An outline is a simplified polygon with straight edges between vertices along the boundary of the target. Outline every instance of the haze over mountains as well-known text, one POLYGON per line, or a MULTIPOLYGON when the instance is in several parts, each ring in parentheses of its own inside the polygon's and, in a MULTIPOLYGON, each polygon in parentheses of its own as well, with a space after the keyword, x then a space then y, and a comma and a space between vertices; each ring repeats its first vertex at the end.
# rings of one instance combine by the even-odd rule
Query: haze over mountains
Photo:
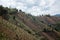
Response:
POLYGON ((60 14, 56 14, 55 16, 59 16, 60 18, 60 14))

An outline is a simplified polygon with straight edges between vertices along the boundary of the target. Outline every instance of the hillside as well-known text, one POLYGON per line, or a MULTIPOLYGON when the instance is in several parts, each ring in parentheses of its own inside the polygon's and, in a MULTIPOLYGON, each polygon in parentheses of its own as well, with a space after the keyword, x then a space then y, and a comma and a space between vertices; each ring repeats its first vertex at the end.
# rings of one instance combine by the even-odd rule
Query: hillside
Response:
MULTIPOLYGON (((2 19, 0 18, 0 31, 2 33, 3 37, 5 33, 6 36, 7 37, 6 40, 8 40, 9 39, 10 40, 11 39, 11 40, 36 40, 36 38, 29 34, 25 31, 24 30, 18 27, 16 25, 10 23, 9 22, 3 19, 3 23, 2 23, 2 19), (9 38, 7 39, 7 38, 9 38), (11 37, 12 36, 12 37, 11 37)), ((3 38, 1 39, 2 40, 3 38)), ((4 40, 5 40, 5 39, 4 40)))
POLYGON ((28 14, 20 10, 18 12, 18 10, 14 8, 10 9, 12 8, 7 8, 0 6, 1 10, 0 8, 0 40, 60 40, 60 17, 52 16, 48 15, 40 16, 34 16, 30 14, 28 14))
MULTIPOLYGON (((20 13, 17 15, 19 16, 22 21, 23 19, 24 24, 28 26, 30 28, 35 32, 37 32, 38 35, 43 36, 43 35, 46 36, 44 33, 46 33, 48 36, 51 35, 50 37, 51 37, 55 40, 56 40, 60 37, 57 35, 56 34, 58 33, 54 31, 55 29, 56 23, 59 22, 60 22, 60 17, 50 16, 51 17, 45 16, 35 17, 31 15, 27 14, 27 15, 23 13, 22 14, 20 13), (47 32, 41 32, 45 29, 43 28, 47 29, 47 32), (53 37, 51 36, 54 35, 53 37), (27 16, 27 17, 26 18, 26 16, 27 16), (30 25, 29 26, 29 24, 30 24, 30 25), (53 33, 52 31, 53 30, 53 33), (49 32, 50 31, 52 32, 49 32), (55 36, 57 37, 54 37, 55 36)), ((57 26, 57 28, 58 28, 58 27, 57 26)), ((60 28, 60 27, 59 26, 59 28, 60 28)), ((36 35, 36 34, 35 33, 35 35, 36 35)), ((60 34, 59 33, 59 35, 60 35, 60 34)), ((51 40, 52 40, 52 39, 51 38, 51 40)))

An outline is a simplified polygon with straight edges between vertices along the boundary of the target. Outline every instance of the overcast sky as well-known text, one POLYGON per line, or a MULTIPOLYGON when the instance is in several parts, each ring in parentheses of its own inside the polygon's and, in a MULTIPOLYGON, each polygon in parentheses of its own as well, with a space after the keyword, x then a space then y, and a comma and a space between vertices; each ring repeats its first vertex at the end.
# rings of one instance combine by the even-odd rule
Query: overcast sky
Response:
POLYGON ((0 5, 2 5, 6 7, 10 7, 14 8, 21 9, 21 10, 31 14, 37 16, 37 15, 48 14, 54 15, 55 14, 60 14, 60 0, 0 0, 0 5))

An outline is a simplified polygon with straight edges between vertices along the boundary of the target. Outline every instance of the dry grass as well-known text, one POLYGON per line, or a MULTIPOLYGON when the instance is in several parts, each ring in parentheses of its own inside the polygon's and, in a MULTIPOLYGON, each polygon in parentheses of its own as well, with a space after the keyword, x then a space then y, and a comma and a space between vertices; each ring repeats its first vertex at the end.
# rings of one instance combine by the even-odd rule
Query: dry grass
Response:
POLYGON ((25 31, 19 27, 15 26, 17 25, 12 24, 7 21, 3 19, 4 20, 0 19, 0 24, 4 25, 2 26, 9 29, 16 33, 17 37, 18 35, 18 40, 37 40, 35 37, 29 34, 25 31), (3 23, 2 24, 2 22, 3 22, 3 23))

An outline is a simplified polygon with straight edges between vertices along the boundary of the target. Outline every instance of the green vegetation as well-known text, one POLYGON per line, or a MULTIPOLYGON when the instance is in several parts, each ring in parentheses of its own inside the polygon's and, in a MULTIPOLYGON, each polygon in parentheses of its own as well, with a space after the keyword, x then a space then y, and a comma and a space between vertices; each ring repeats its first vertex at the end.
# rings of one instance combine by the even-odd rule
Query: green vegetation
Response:
POLYGON ((8 40, 10 39, 6 36, 7 35, 2 32, 0 32, 0 40, 8 40))
POLYGON ((10 8, 12 9, 9 8, 8 12, 10 15, 14 15, 17 14, 18 10, 15 8, 10 8))
POLYGON ((49 13, 48 15, 46 15, 44 16, 51 17, 49 13))
POLYGON ((31 31, 27 30, 26 31, 31 34, 31 31))
POLYGON ((46 38, 42 38, 39 40, 49 40, 46 38))
POLYGON ((3 18, 8 20, 8 10, 7 10, 2 6, 0 6, 0 16, 4 17, 3 18))
POLYGON ((54 25, 56 25, 55 30, 59 31, 60 33, 60 22, 59 22, 54 25))
MULTIPOLYGON (((51 35, 49 33, 46 32, 51 32, 51 34, 53 34, 52 32, 54 32, 52 31, 52 28, 53 30, 57 30, 58 32, 60 32, 60 22, 55 24, 55 26, 49 25, 50 22, 51 22, 51 24, 53 24, 52 22, 54 22, 55 23, 55 20, 56 20, 56 22, 57 22, 56 18, 53 18, 50 15, 45 15, 45 16, 42 15, 42 16, 39 17, 33 16, 31 14, 25 14, 26 13, 21 10, 18 11, 18 9, 14 8, 3 7, 3 6, 0 6, 0 16, 2 16, 0 17, 0 26, 9 30, 13 31, 9 33, 15 32, 13 34, 15 34, 16 37, 16 40, 38 40, 39 39, 39 40, 47 40, 47 38, 45 39, 45 36, 44 33, 46 33, 47 35, 51 35), (41 36, 44 36, 41 38, 41 36), (52 32, 51 32, 52 31, 52 32)), ((8 38, 8 37, 6 37, 6 35, 4 33, 0 33, 0 38, 1 40, 3 39, 4 40, 5 38, 8 38)), ((9 31, 7 32, 8 33, 9 31)), ((59 40, 59 38, 58 39, 59 40)), ((59 19, 58 19, 59 20, 59 19)), ((5 31, 5 30, 4 30, 5 31)), ((54 33, 55 34, 55 33, 54 33)), ((12 35, 13 36, 13 35, 12 35)), ((54 38, 54 37, 53 37, 54 38)), ((14 38, 15 39, 15 38, 14 38)), ((6 40, 7 40, 7 39, 6 40)))

